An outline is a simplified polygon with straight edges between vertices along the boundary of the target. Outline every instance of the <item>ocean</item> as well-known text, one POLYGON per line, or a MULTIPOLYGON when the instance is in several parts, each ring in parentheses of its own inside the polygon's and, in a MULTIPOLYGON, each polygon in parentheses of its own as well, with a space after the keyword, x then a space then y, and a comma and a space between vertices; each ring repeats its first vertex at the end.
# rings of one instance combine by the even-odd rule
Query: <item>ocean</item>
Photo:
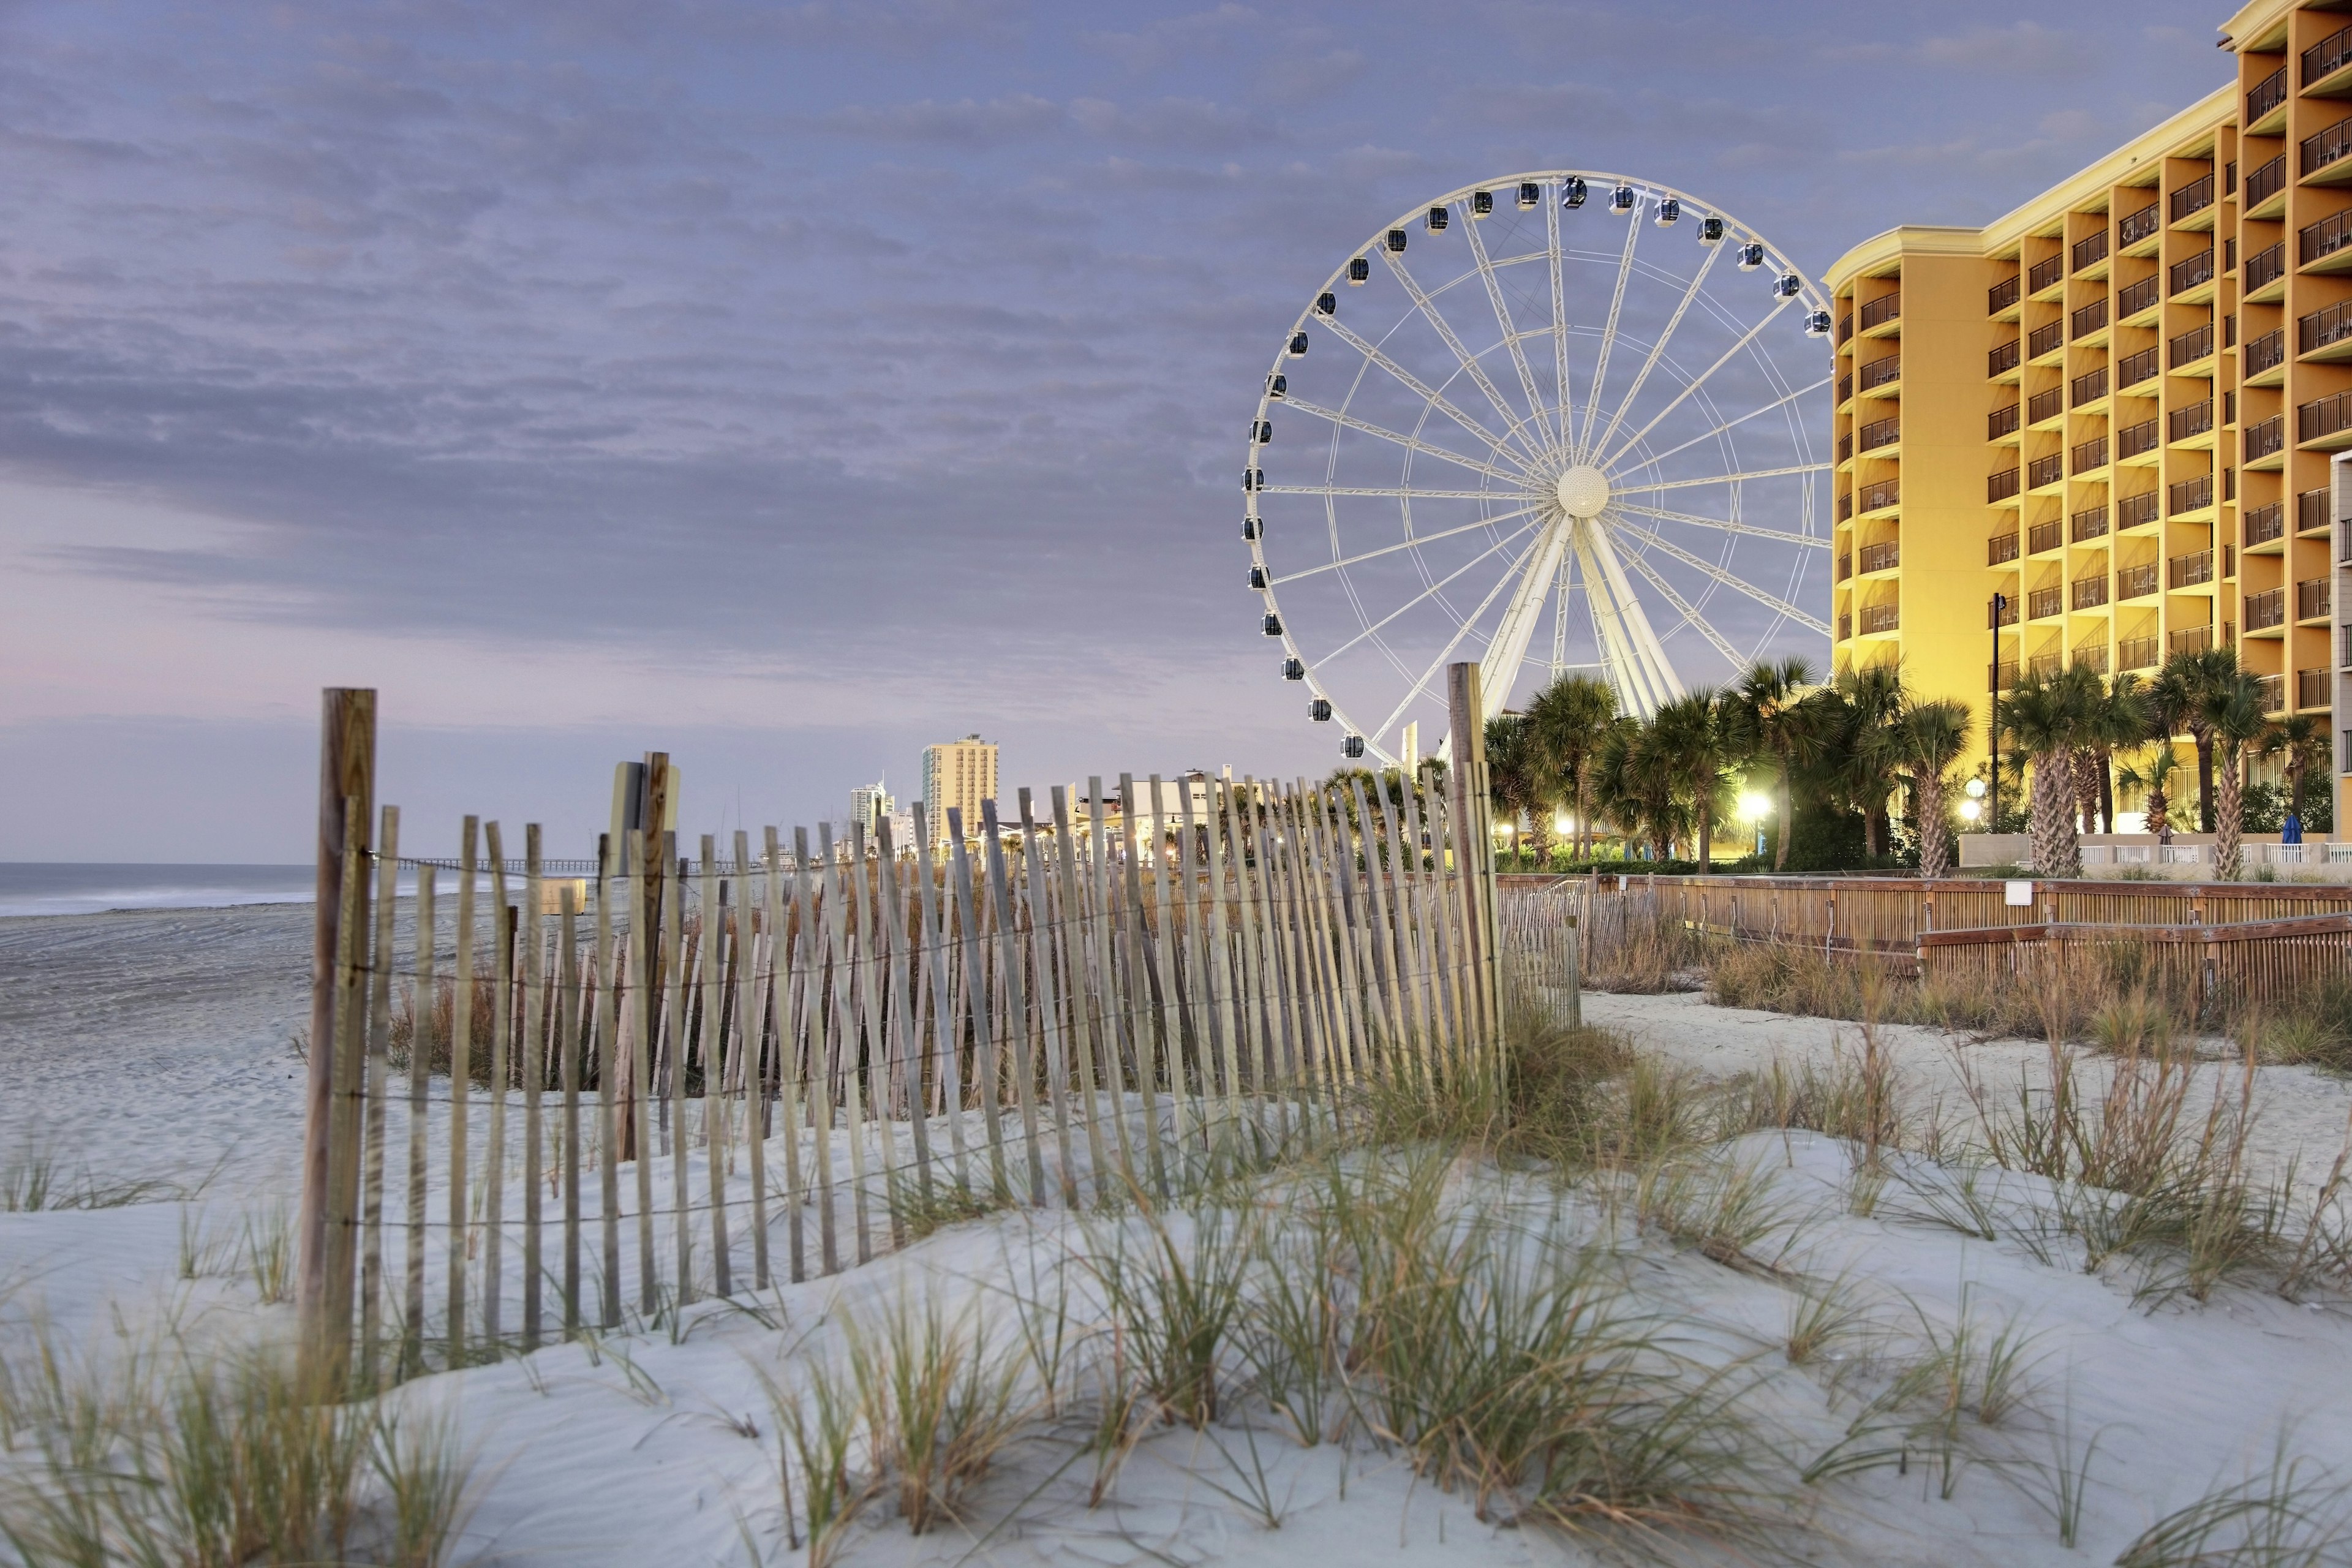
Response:
POLYGON ((0 862, 0 917, 86 914, 112 910, 221 907, 245 904, 310 901, 317 874, 311 865, 253 865, 0 862))

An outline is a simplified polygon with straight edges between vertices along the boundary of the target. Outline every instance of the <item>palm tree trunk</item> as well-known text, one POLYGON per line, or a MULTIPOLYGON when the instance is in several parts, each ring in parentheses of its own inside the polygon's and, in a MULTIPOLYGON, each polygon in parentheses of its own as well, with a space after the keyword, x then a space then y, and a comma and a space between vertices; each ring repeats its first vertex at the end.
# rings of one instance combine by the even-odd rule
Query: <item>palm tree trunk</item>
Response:
POLYGON ((1779 790, 1779 832, 1775 856, 1775 871, 1785 871, 1788 858, 1792 825, 1792 785, 1788 751, 1784 748, 1778 752, 1780 769, 1779 790))
POLYGON ((2095 831, 2097 799, 2096 778, 2093 755, 2089 748, 2076 748, 2070 758, 2070 766, 2074 775, 2076 813, 2083 832, 2095 831))
POLYGON ((2106 747, 2101 747, 2096 752, 2101 824, 2103 832, 2112 835, 2116 832, 2115 800, 2112 753, 2106 747))
POLYGON ((2080 875, 2079 847, 2074 828, 2074 795, 2071 762, 2066 751, 2057 750, 2035 755, 2030 799, 2031 846, 2036 871, 2046 877, 2073 877, 2080 875))
POLYGON ((1915 775, 1915 795, 1919 819, 1920 865, 1922 879, 1935 879, 1950 874, 1949 845, 1944 816, 1943 784, 1940 776, 1923 772, 1915 775))
POLYGON ((1705 872, 1711 866, 1711 813, 1706 801, 1702 799, 1699 804, 1697 816, 1697 859, 1700 871, 1705 872))
POLYGON ((2243 796, 2242 757, 2231 752, 2222 759, 2217 793, 2215 858, 2220 878, 2224 880, 2239 880, 2242 870, 2242 836, 2243 796))
POLYGON ((2155 834, 2159 844, 2168 846, 2171 842, 2171 828, 2168 814, 2168 795, 2161 784, 2154 784, 2147 789, 2144 800, 2144 826, 2155 834))
POLYGON ((2212 737, 2208 731, 2192 730, 2192 737, 2198 756, 2199 774, 2200 831, 2209 833, 2217 832, 2214 791, 2215 783, 2212 737))

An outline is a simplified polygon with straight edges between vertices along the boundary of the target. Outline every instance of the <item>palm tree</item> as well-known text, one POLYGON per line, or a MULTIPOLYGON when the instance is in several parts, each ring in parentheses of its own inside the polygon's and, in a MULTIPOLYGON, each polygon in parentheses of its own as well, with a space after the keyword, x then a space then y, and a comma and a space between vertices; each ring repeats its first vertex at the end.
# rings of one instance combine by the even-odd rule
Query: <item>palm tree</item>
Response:
POLYGON ((1603 738, 1596 754, 1595 795, 1630 844, 1638 837, 1647 841, 1657 859, 1669 858, 1678 825, 1674 798, 1675 781, 1669 754, 1658 744, 1653 725, 1627 719, 1619 721, 1603 738))
POLYGON ((2080 853, 2074 825, 2074 796, 2072 757, 2088 721, 2095 690, 2095 676, 2086 684, 2076 670, 2055 674, 2028 673, 1997 703, 1997 721, 2017 746, 2032 756, 2032 773, 2029 807, 2032 850, 2035 868, 2045 876, 2069 877, 2080 875, 2080 853))
POLYGON ((1944 797, 1946 772, 1968 751, 1972 740, 1973 711, 1969 704, 1956 700, 1943 699, 1910 703, 1891 734, 1891 750, 1912 777, 1919 822, 1921 877, 1928 879, 1948 875, 1951 864, 1951 840, 1944 797))
POLYGON ((2215 805, 2215 861, 2223 880, 2237 880, 2242 869, 2242 840, 2245 753, 2248 746, 2261 738, 2266 729, 2261 684, 2254 675, 2233 668, 2227 677, 2207 685, 2200 693, 2198 713, 2213 745, 2219 764, 2215 805))
POLYGON ((2161 668, 2147 690, 2151 716, 2163 739, 2187 732, 2195 742, 2198 763, 2200 831, 2216 832, 2212 733, 2203 716, 2205 696, 2238 673, 2235 652, 2224 647, 2173 654, 2161 668))
POLYGON ((1658 751, 1662 765, 1672 778, 1675 795, 1687 801, 1696 846, 1696 860, 1703 870, 1710 864, 1713 824, 1727 804, 1729 789, 1727 774, 1744 759, 1732 719, 1715 689, 1700 688, 1661 706, 1647 729, 1646 743, 1658 751))
POLYGON ((1842 791, 1864 818, 1865 853, 1874 858, 1883 854, 1888 820, 1885 802, 1897 784, 1902 763, 1892 740, 1905 706, 1906 695, 1898 665, 1884 664, 1839 673, 1832 688, 1843 708, 1837 773, 1842 791))
POLYGON ((1786 869, 1792 823, 1792 789, 1795 768, 1818 755, 1824 737, 1823 710, 1811 689, 1811 668, 1802 658, 1790 657, 1777 663, 1759 662, 1743 676, 1729 694, 1739 743, 1749 754, 1769 757, 1776 768, 1779 830, 1774 869, 1786 869))
POLYGON ((2102 832, 2114 833, 2115 809, 2112 763, 2113 752, 2143 742, 2151 721, 2150 704, 2145 683, 2138 675, 2126 671, 2115 677, 2097 695, 2085 723, 2083 750, 2076 762, 2076 784, 2082 816, 2086 824, 2096 818, 2102 832))
POLYGON ((2272 722, 2258 744, 2259 754, 2282 758, 2289 787, 2291 810, 2300 823, 2304 811, 2304 786, 2308 771, 2326 764, 2329 752, 2329 738, 2325 721, 2318 714, 2291 713, 2272 722))
POLYGON ((2117 784, 2122 789, 2141 792, 2147 830, 2155 833, 2160 845, 2171 843, 2170 793, 2181 767, 2169 738, 2157 742, 2146 763, 2123 768, 2117 773, 2117 784))
POLYGON ((1613 688, 1587 675, 1562 675, 1531 700, 1526 714, 1538 751, 1560 782, 1560 797, 1570 802, 1573 817, 1574 858, 1590 859, 1592 847, 1591 772, 1596 751, 1617 720, 1617 701, 1613 688))
POLYGON ((1515 824, 1523 813, 1529 817, 1528 845, 1539 868, 1549 865, 1549 779, 1542 766, 1526 719, 1519 714, 1503 713, 1486 721, 1485 735, 1489 795, 1498 819, 1515 824))

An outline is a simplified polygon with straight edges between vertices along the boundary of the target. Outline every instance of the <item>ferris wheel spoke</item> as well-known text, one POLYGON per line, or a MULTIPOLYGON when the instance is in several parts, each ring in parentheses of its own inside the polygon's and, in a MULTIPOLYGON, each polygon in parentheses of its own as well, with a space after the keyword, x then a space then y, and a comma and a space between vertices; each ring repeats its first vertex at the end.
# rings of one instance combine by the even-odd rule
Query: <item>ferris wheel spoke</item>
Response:
POLYGON ((1612 519, 1612 528, 1669 555, 1720 583, 1772 609, 1824 637, 1830 633, 1827 624, 1717 565, 1680 548, 1651 531, 1620 518, 1612 519))
POLYGON ((1515 486, 1523 482, 1523 476, 1469 457, 1408 434, 1382 426, 1343 411, 1328 408, 1294 397, 1285 399, 1289 407, 1308 415, 1476 471, 1515 486))
POLYGON ((1664 459, 1695 446, 1714 438, 1749 420, 1782 407, 1830 384, 1831 377, 1826 374, 1809 385, 1791 391, 1785 395, 1748 413, 1727 421, 1675 447, 1650 456, 1633 467, 1632 472, 1654 467, 1664 459))
POLYGON ((1508 427, 1521 424, 1520 417, 1509 406, 1476 359, 1473 356, 1396 253, 1382 247, 1380 254, 1422 314, 1508 427))
POLYGON ((1693 302, 1696 300, 1706 277, 1724 247, 1718 245, 1708 249, 1698 268, 1695 272, 1664 328, 1658 333, 1631 386, 1613 410, 1607 426, 1594 444, 1605 447, 1619 430, 1693 302))
POLYGON ((1622 493, 1641 493, 1734 483, 1750 479, 1829 472, 1833 465, 1819 462, 1758 470, 1749 470, 1701 478, 1649 481, 1628 481, 1622 486, 1622 493))
POLYGON ((1276 586, 1488 527, 1526 515, 1538 509, 1531 505, 1430 534, 1421 535, 1344 559, 1333 561, 1270 579, 1271 585, 1276 586))
POLYGON ((1514 324, 1481 236, 1480 225, 1474 220, 1465 225, 1468 242, 1496 321, 1513 362, 1533 420, 1541 421, 1545 411, 1543 400, 1521 346, 1520 336, 1514 324))
POLYGON ((1760 538, 1789 545, 1827 551, 1831 546, 1830 541, 1820 536, 1794 533, 1727 520, 1708 517, 1633 504, 1621 500, 1614 503, 1619 510, 1661 521, 1675 522, 1747 536, 1760 538))
POLYGON ((1632 561, 1633 567, 1654 585, 1660 593, 1683 616, 1685 624, 1690 625, 1707 639, 1737 671, 1746 662, 1742 655, 1708 623, 1697 612, 1662 575, 1643 559, 1636 555, 1632 561))
POLYGON ((1596 363, 1594 376, 1588 392, 1575 445, 1580 453, 1589 450, 1592 426, 1620 323, 1626 288, 1631 276, 1640 226, 1638 211, 1627 214, 1628 228, 1596 363))
MULTIPOLYGON (((1328 665, 1392 623, 1405 613, 1437 595, 1454 581, 1533 528, 1534 523, 1527 523, 1497 541, 1451 574, 1430 585, 1378 622, 1367 626, 1317 662, 1328 665)), ((1527 552, 1523 551, 1503 580, 1507 583, 1524 561, 1527 552)))
POLYGON ((1376 346, 1334 318, 1327 318, 1325 327, 1432 406, 1439 410, 1486 445, 1499 459, 1517 464, 1523 461, 1522 453, 1488 430, 1376 346))
MULTIPOLYGON (((1494 602, 1507 588, 1518 584, 1530 568, 1532 559, 1545 552, 1543 549, 1549 532, 1539 533, 1457 628, 1455 633, 1373 733, 1385 733, 1414 701, 1419 700, 1494 602)), ((1500 694, 1488 693, 1486 701, 1498 706, 1507 694, 1507 690, 1500 694)))
POLYGON ((1559 441, 1568 440, 1572 404, 1568 350, 1568 331, 1563 278, 1563 259, 1559 220, 1559 205, 1547 195, 1545 205, 1547 218, 1547 248, 1555 376, 1558 394, 1557 415, 1559 441))
POLYGON ((1257 494, 1309 495, 1326 497, 1351 496, 1417 500, 1491 500, 1508 498, 1491 490, 1447 489, 1400 487, 1273 486, 1261 487, 1257 494))
POLYGON ((1752 344, 1767 327, 1781 314, 1790 301, 1784 298, 1704 372, 1685 384, 1681 391, 1641 428, 1598 463, 1604 469, 1612 468, 1619 458, 1633 447, 1718 371, 1752 344))

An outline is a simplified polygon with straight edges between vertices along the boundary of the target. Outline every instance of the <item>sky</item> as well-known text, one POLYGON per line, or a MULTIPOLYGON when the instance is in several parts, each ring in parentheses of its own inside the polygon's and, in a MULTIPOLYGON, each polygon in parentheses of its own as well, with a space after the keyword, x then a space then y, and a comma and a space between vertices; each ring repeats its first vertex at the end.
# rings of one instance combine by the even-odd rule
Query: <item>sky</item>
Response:
POLYGON ((310 851, 320 689, 361 684, 382 693, 381 797, 403 805, 411 845, 445 849, 461 813, 548 824, 551 854, 591 853, 616 761, 664 748, 680 762, 689 832, 842 816, 850 787, 878 776, 912 796, 923 744, 976 731, 1001 743, 1006 786, 1201 766, 1284 776, 1328 772, 1336 748, 1271 668, 1239 544, 1241 437, 1267 365, 1307 296, 1372 228, 1439 192, 1522 168, 1617 169, 1721 201, 1816 277, 1850 245, 1895 224, 1984 222, 2224 82, 2218 6, 2162 0, 2019 4, 1821 3, 1020 5, 992 0, 180 5, 0 0, 0 860, 301 861, 310 851))

